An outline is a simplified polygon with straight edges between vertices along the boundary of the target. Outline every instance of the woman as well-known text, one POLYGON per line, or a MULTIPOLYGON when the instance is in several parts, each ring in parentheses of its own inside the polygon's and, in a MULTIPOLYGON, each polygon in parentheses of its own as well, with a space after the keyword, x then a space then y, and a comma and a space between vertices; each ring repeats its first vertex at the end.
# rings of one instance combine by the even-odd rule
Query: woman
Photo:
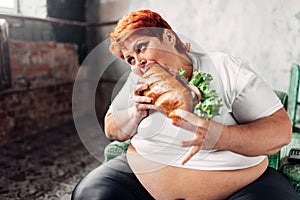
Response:
POLYGON ((72 199, 256 199, 300 199, 287 180, 276 171, 268 167, 267 155, 273 154, 279 151, 281 147, 289 143, 291 138, 291 126, 289 118, 279 100, 273 92, 252 70, 239 60, 225 54, 219 53, 202 54, 190 51, 189 45, 183 43, 165 20, 158 14, 149 10, 142 10, 129 13, 121 19, 114 30, 110 35, 111 42, 110 51, 128 63, 131 67, 132 72, 124 86, 112 103, 105 117, 105 133, 109 139, 123 141, 131 138, 131 142, 126 155, 122 155, 104 164, 90 173, 78 184, 73 193, 72 199), (185 77, 190 80, 194 71, 201 71, 211 74, 214 79, 210 85, 222 99, 222 106, 219 115, 210 120, 199 117, 190 112, 182 110, 174 110, 176 118, 170 119, 158 112, 150 97, 136 95, 148 85, 143 79, 143 74, 155 63, 165 67, 172 74, 178 73, 181 69, 185 70, 185 77))

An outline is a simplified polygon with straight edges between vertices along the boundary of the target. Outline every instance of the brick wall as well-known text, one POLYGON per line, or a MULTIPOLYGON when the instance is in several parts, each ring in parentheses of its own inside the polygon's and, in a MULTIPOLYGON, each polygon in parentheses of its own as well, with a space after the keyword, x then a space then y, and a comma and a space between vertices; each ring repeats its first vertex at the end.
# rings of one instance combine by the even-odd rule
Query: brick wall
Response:
POLYGON ((45 42, 30 42, 11 40, 9 43, 11 68, 12 74, 12 88, 0 92, 0 144, 50 128, 55 127, 72 120, 72 91, 73 83, 79 64, 78 65, 77 45, 67 43, 45 42))

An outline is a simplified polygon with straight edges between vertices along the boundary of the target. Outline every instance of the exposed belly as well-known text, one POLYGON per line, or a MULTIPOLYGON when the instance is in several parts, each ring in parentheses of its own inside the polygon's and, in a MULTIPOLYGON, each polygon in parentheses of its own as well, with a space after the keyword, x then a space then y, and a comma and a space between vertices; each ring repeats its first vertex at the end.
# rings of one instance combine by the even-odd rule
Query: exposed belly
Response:
POLYGON ((215 200, 220 199, 225 199, 230 195, 240 189, 257 179, 266 169, 268 164, 267 158, 256 166, 238 170, 211 171, 207 170, 198 170, 169 166, 153 162, 145 159, 137 153, 133 146, 130 145, 127 152, 128 163, 139 180, 143 185, 155 199, 200 199, 202 200, 211 199, 215 200))

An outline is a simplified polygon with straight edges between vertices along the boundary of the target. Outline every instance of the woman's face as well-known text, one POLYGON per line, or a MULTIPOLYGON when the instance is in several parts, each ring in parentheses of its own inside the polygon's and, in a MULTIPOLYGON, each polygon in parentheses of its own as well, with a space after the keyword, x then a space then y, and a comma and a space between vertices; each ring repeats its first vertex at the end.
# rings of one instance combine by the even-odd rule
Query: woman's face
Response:
POLYGON ((147 64, 153 63, 157 63, 169 69, 170 72, 175 74, 180 70, 176 68, 176 55, 178 58, 178 53, 174 46, 174 41, 173 41, 167 37, 163 37, 161 42, 159 38, 155 37, 136 35, 134 34, 127 38, 123 45, 122 52, 124 56, 124 60, 131 66, 133 72, 140 76, 142 76, 147 68, 147 64))

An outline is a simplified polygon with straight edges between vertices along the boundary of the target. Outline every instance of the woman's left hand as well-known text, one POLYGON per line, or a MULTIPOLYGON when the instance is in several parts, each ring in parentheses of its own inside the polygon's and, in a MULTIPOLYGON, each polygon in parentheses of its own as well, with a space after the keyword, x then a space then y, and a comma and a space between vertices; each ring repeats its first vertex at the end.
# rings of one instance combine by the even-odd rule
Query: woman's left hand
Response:
POLYGON ((213 121, 204 119, 199 117, 192 113, 187 111, 178 109, 172 112, 175 116, 172 121, 173 125, 177 126, 194 133, 194 136, 192 140, 181 141, 180 146, 185 147, 191 147, 182 162, 182 166, 193 156, 202 149, 209 150, 213 149, 223 129, 224 125, 218 123, 213 121))

